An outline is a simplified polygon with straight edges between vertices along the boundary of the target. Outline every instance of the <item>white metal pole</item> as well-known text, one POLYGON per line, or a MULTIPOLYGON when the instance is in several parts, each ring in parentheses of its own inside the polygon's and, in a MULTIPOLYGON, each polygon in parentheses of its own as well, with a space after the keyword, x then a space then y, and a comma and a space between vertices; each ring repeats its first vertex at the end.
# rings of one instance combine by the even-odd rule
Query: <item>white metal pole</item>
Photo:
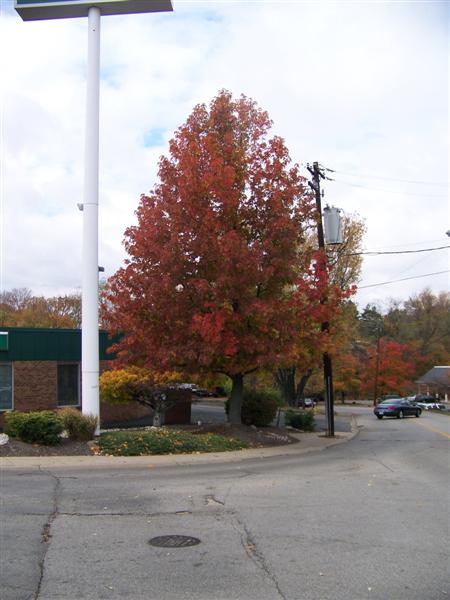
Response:
POLYGON ((94 414, 99 419, 99 345, 98 306, 98 207, 99 185, 99 92, 100 70, 100 8, 90 7, 88 14, 88 60, 87 83, 84 192, 83 214, 82 289, 82 414, 94 414))

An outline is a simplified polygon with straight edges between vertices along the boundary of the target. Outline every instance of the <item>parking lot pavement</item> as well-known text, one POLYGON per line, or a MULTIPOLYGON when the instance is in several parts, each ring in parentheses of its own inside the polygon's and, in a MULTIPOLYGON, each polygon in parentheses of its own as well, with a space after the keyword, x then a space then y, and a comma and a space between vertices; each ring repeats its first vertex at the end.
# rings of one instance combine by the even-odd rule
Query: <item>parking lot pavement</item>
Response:
MULTIPOLYGON (((205 402, 196 402, 192 404, 191 415, 191 420, 194 424, 198 422, 207 423, 220 424, 226 422, 226 413, 222 404, 214 403, 209 403, 205 402)), ((335 432, 351 432, 351 421, 350 417, 342 416, 344 417, 335 417, 335 432)), ((317 430, 322 431, 327 431, 327 423, 325 415, 320 413, 315 413, 315 421, 317 430)), ((280 412, 280 418, 275 419, 271 425, 275 426, 285 427, 284 413, 280 412)))

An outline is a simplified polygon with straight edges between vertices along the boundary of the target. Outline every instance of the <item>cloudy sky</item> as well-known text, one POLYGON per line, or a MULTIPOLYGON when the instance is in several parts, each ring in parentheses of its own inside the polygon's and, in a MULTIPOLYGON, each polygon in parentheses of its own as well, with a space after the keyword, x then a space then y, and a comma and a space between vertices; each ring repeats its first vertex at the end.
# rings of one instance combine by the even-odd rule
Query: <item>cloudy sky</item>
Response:
MULTIPOLYGON (((168 152, 168 141, 198 102, 208 103, 222 88, 251 97, 272 116, 273 132, 284 137, 293 160, 301 164, 316 161, 334 171, 325 185, 325 202, 364 219, 367 228, 364 249, 377 252, 402 252, 450 245, 446 232, 450 227, 448 194, 449 88, 449 1, 287 1, 174 0, 174 13, 103 17, 101 24, 100 238, 99 261, 108 277, 121 265, 124 257, 122 242, 124 229, 132 223, 140 195, 155 185, 158 158, 168 152)), ((14 11, 13 0, 1 0, 0 32, 1 140, 1 204, 0 283, 3 290, 21 286, 47 296, 80 291, 82 218, 76 204, 82 202, 87 43, 87 18, 25 22, 14 11)), ((365 257, 357 300, 360 306, 372 301, 385 306, 388 298, 403 299, 428 287, 437 292, 449 289, 449 250, 365 257)))

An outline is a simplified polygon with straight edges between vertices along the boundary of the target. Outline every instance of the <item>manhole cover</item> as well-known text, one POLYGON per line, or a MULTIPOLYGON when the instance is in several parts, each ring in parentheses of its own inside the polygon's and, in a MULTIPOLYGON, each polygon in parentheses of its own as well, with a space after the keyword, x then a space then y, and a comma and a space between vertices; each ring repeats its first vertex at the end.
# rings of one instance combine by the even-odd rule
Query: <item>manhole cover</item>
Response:
POLYGON ((193 546, 202 543, 200 539, 194 537, 181 535, 167 535, 165 536, 160 536, 153 538, 149 541, 150 545, 158 547, 178 548, 185 547, 193 546))

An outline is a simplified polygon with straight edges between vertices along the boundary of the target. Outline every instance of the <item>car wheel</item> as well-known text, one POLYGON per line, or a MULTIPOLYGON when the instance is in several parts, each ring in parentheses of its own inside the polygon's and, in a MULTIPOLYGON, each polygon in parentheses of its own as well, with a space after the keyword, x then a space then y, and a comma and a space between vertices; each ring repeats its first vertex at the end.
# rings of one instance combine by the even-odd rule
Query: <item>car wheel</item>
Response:
POLYGON ((404 412, 401 410, 400 410, 397 416, 397 418, 401 419, 404 418, 404 412))
POLYGON ((377 418, 381 420, 383 417, 383 415, 377 415, 377 418))
POLYGON ((420 409, 419 411, 418 409, 415 414, 416 418, 420 417, 421 413, 420 409))

